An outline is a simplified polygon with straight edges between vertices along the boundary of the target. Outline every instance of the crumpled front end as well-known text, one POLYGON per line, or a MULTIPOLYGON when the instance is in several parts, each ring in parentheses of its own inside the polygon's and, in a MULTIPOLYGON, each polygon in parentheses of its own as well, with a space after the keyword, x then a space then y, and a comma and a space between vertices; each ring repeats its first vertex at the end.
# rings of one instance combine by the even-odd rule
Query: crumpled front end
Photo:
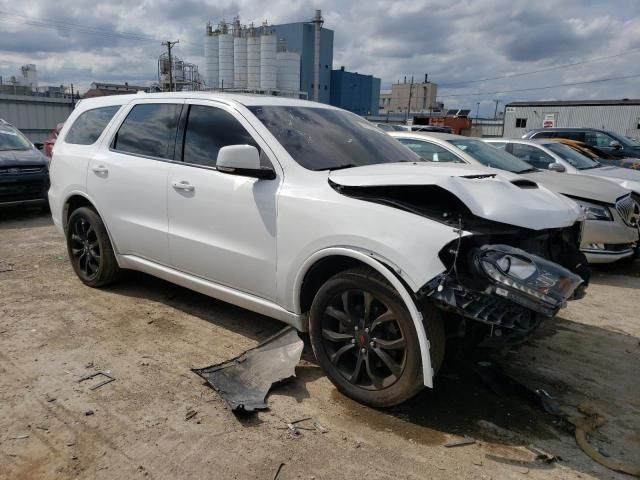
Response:
POLYGON ((449 327, 459 336, 480 338, 482 345, 499 347, 521 343, 531 335, 545 317, 552 317, 571 300, 583 297, 589 278, 589 271, 583 256, 576 247, 579 230, 575 228, 541 232, 535 237, 506 236, 474 235, 462 237, 446 246, 439 255, 449 269, 434 279, 422 288, 418 294, 419 298, 429 298, 441 309, 455 314, 454 319, 458 321, 457 328, 449 327), (489 242, 493 239, 507 241, 511 244, 489 242))

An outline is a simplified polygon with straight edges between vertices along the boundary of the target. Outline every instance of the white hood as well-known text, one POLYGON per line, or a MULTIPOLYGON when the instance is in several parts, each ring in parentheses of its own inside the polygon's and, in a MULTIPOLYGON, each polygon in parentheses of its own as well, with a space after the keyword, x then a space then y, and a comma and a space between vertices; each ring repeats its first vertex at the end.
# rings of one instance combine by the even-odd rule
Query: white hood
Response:
POLYGON ((333 171, 328 175, 331 181, 342 186, 363 187, 413 185, 437 185, 458 197, 476 216, 498 222, 536 230, 566 227, 572 225, 582 217, 582 212, 575 202, 554 193, 539 184, 537 188, 519 186, 511 182, 523 182, 529 185, 534 182, 521 176, 498 170, 467 165, 418 162, 407 163, 379 164, 333 171))
POLYGON ((613 166, 604 166, 597 168, 589 169, 580 171, 581 174, 603 178, 616 183, 622 187, 636 193, 640 193, 640 171, 633 169, 622 168, 613 166))

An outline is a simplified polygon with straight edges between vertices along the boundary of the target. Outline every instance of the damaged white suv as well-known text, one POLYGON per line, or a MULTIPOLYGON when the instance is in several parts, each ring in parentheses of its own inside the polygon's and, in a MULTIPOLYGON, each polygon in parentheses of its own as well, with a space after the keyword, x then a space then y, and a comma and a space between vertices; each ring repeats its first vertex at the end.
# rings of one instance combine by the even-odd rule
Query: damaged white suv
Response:
POLYGON ((309 333, 317 359, 335 385, 348 396, 372 406, 387 406, 402 402, 431 382, 442 362, 446 337, 470 336, 487 344, 506 345, 527 339, 544 317, 552 317, 568 300, 582 295, 588 279, 587 263, 578 249, 582 224, 578 205, 525 178, 469 166, 430 164, 359 116, 326 105, 274 97, 187 92, 176 94, 143 94, 82 100, 65 124, 53 151, 49 197, 54 224, 66 235, 70 260, 77 275, 88 286, 99 287, 116 280, 121 269, 136 269, 280 320, 309 333))

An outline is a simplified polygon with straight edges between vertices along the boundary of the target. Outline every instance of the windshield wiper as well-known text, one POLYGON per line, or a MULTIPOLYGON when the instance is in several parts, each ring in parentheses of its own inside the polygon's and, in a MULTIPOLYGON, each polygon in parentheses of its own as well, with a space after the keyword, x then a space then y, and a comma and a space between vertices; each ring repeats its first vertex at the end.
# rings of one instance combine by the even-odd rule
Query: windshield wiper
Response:
POLYGON ((315 170, 317 171, 321 171, 330 170, 330 171, 343 169, 356 167, 361 165, 357 165, 352 163, 344 163, 346 164, 342 164, 330 167, 322 168, 315 170))

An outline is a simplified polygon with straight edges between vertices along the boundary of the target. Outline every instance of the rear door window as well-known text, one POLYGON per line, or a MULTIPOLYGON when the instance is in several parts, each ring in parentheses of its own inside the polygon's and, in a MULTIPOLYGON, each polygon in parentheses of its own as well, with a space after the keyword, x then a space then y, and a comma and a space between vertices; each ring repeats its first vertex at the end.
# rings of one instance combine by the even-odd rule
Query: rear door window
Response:
POLYGON ((164 159, 174 159, 176 132, 182 104, 149 103, 151 104, 138 104, 133 107, 120 127, 113 141, 113 148, 119 152, 135 154, 164 159))
POLYGON ((616 141, 613 137, 600 132, 585 132, 585 142, 589 145, 601 148, 603 147, 608 148, 611 146, 611 142, 616 141))
POLYGON ((233 145, 249 145, 260 148, 248 132, 233 115, 220 108, 198 105, 191 105, 189 112, 185 133, 183 161, 190 164, 211 167, 215 167, 220 148, 233 145))
POLYGON ((554 137, 567 139, 577 141, 584 141, 585 137, 585 133, 583 132, 571 131, 557 132, 557 135, 554 137))
POLYGON ((91 145, 96 142, 104 130, 121 106, 115 105, 113 106, 107 106, 88 110, 79 115, 67 133, 65 138, 65 142, 70 144, 87 145, 91 145))
POLYGON ((554 158, 545 152, 538 148, 533 146, 523 144, 513 143, 511 154, 525 161, 535 167, 541 169, 549 169, 549 163, 555 163, 554 158))

